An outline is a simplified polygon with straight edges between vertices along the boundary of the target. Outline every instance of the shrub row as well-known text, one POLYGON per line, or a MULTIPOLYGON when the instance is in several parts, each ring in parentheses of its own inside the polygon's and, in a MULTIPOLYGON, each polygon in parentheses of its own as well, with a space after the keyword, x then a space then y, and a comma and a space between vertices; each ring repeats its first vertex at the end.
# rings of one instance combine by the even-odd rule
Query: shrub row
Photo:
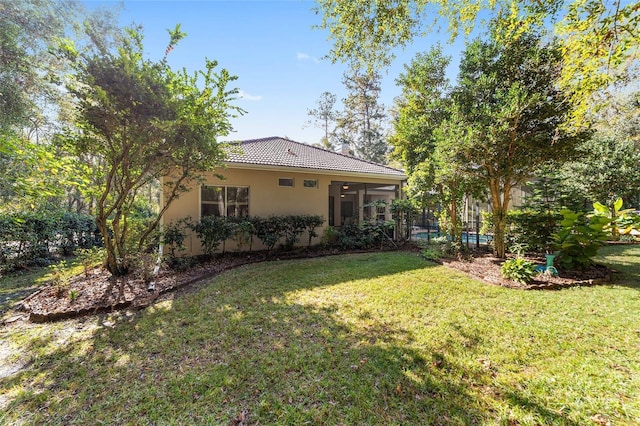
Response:
POLYGON ((9 270, 32 265, 48 265, 55 256, 60 254, 67 255, 72 254, 77 248, 88 248, 102 244, 95 222, 94 216, 53 210, 55 211, 48 211, 5 213, 0 214, 0 270, 9 270))
POLYGON ((392 242, 392 233, 395 226, 395 221, 380 221, 368 222, 366 221, 357 225, 346 225, 339 228, 329 227, 325 229, 322 240, 322 244, 328 247, 333 247, 345 250, 351 250, 375 248, 378 247, 383 248, 385 244, 392 242))
POLYGON ((192 223, 188 218, 166 225, 163 234, 163 242, 167 247, 170 257, 175 258, 178 252, 182 250, 187 230, 192 230, 199 239, 205 254, 210 256, 217 252, 223 243, 222 251, 227 240, 235 241, 238 251, 251 250, 254 236, 271 252, 279 243, 279 248, 289 250, 293 248, 306 231, 308 238, 307 246, 310 246, 313 238, 318 236, 315 230, 325 222, 321 215, 284 215, 280 216, 235 218, 230 217, 206 216, 196 223, 192 223))

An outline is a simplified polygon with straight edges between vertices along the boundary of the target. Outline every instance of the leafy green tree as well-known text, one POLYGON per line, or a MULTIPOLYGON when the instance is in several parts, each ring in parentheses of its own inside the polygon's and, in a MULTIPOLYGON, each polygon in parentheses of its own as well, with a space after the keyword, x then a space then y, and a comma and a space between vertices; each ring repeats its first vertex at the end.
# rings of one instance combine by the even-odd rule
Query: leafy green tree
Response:
POLYGON ((206 60, 205 70, 190 75, 186 70, 174 71, 167 65, 166 56, 184 35, 178 26, 170 34, 170 42, 164 58, 157 62, 144 59, 142 37, 138 31, 130 28, 115 50, 104 51, 100 46, 83 53, 74 50, 72 44, 66 44, 66 54, 75 60, 75 75, 68 88, 77 101, 77 132, 69 131, 66 136, 67 148, 76 155, 90 154, 99 159, 95 165, 104 183, 96 195, 96 222, 103 237, 107 255, 104 266, 115 275, 127 274, 129 268, 128 255, 145 247, 146 239, 157 227, 160 218, 169 205, 186 188, 186 184, 198 179, 205 171, 212 170, 224 160, 224 154, 216 138, 227 135, 231 130, 230 117, 242 110, 230 105, 237 91, 226 87, 234 78, 224 69, 216 73, 217 62, 206 60), (143 187, 153 181, 162 179, 163 202, 158 215, 147 222, 132 246, 131 239, 130 216, 143 187))
POLYGON ((402 88, 402 94, 396 101, 396 118, 394 122, 394 133, 390 139, 394 146, 393 157, 401 159, 409 171, 410 177, 409 181, 412 193, 436 194, 442 208, 439 219, 441 227, 447 231, 454 241, 460 241, 462 232, 461 204, 465 196, 473 195, 478 196, 484 192, 481 184, 470 172, 469 163, 460 149, 462 141, 466 140, 466 130, 459 122, 457 110, 451 98, 449 83, 445 76, 445 71, 450 59, 444 56, 440 47, 436 46, 426 53, 418 54, 405 69, 396 82, 402 88))
POLYGON ((511 191, 516 185, 524 184, 536 169, 545 163, 560 162, 568 158, 577 144, 586 137, 587 133, 570 131, 566 124, 571 115, 571 105, 557 84, 560 74, 561 52, 556 43, 544 45, 539 34, 526 34, 506 44, 495 39, 485 42, 476 40, 467 47, 461 62, 458 86, 452 95, 460 110, 460 119, 457 124, 466 129, 466 143, 460 148, 469 165, 473 165, 472 173, 486 184, 490 195, 494 226, 494 247, 497 255, 502 258, 505 254, 504 237, 507 210, 511 201, 511 191))
POLYGON ((334 108, 337 100, 336 95, 330 92, 324 91, 316 103, 316 107, 312 109, 308 109, 307 114, 313 118, 307 123, 323 130, 324 135, 321 141, 321 147, 331 150, 335 149, 333 142, 335 127, 339 112, 334 108))
POLYGON ((612 208, 615 201, 619 198, 624 198, 629 206, 637 203, 637 197, 640 192, 640 148, 630 138, 620 139, 614 137, 600 134, 582 144, 578 149, 576 160, 567 164, 564 169, 571 186, 591 202, 600 202, 612 208))
POLYGON ((67 60, 55 54, 52 45, 66 36, 73 37, 83 46, 88 39, 98 40, 117 31, 113 14, 102 9, 90 14, 83 9, 80 3, 49 0, 26 0, 17 2, 0 2, 0 108, 0 198, 3 202, 0 209, 7 211, 39 208, 46 209, 66 207, 64 202, 67 188, 85 185, 76 169, 85 167, 85 163, 62 152, 52 139, 63 124, 69 122, 70 110, 66 92, 59 87, 70 64, 67 60))
POLYGON ((593 137, 580 145, 576 159, 566 164, 561 171, 568 186, 591 203, 600 202, 612 209, 617 198, 623 198, 626 205, 638 207, 640 192, 640 91, 626 95, 619 95, 610 106, 597 112, 596 132, 593 137))
POLYGON ((557 35, 563 40, 561 45, 563 64, 560 83, 572 91, 572 101, 580 106, 572 114, 578 119, 588 112, 588 106, 598 105, 599 99, 594 95, 615 81, 634 80, 640 46, 640 3, 620 0, 498 0, 494 1, 474 0, 443 1, 439 0, 355 1, 350 0, 318 0, 317 12, 323 17, 319 28, 328 30, 334 45, 328 56, 334 61, 353 62, 375 69, 387 65, 393 60, 394 48, 407 46, 417 37, 424 36, 436 30, 443 22, 454 39, 461 30, 468 35, 476 24, 492 21, 502 42, 518 37, 545 23, 555 23, 557 35))
POLYGON ((443 56, 441 47, 439 45, 424 53, 419 53, 409 64, 404 66, 405 73, 401 73, 395 83, 401 88, 402 94, 395 101, 395 116, 393 122, 394 131, 390 138, 390 142, 394 149, 391 154, 392 158, 400 159, 411 173, 418 165, 430 157, 435 145, 434 132, 450 114, 448 107, 449 103, 449 82, 445 75, 446 69, 450 62, 450 58, 443 56))
POLYGON ((458 206, 464 195, 479 194, 482 185, 490 192, 496 252, 501 258, 505 253, 504 232, 511 191, 516 185, 525 183, 537 168, 545 164, 566 159, 576 144, 586 136, 582 133, 571 133, 565 125, 571 111, 567 98, 557 87, 560 69, 560 50, 556 44, 543 45, 539 35, 527 34, 505 43, 494 38, 486 42, 477 40, 468 45, 461 62, 457 86, 447 93, 443 72, 446 63, 437 50, 417 58, 399 82, 404 83, 396 129, 396 150, 408 164, 410 172, 419 164, 420 184, 432 184, 440 196, 452 235, 458 235, 458 206))
POLYGON ((347 98, 343 100, 345 109, 338 119, 337 128, 337 138, 339 142, 348 144, 353 146, 357 157, 378 163, 386 163, 387 159, 388 146, 385 139, 383 123, 386 116, 383 105, 378 103, 380 92, 380 74, 373 72, 364 72, 354 67, 350 72, 344 74, 343 83, 349 92, 347 98))

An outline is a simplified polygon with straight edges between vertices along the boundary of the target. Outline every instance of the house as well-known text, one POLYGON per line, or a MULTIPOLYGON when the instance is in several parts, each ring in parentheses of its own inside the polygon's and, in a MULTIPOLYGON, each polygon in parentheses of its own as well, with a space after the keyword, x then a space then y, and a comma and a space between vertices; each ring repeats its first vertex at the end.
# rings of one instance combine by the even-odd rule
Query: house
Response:
MULTIPOLYGON (((325 220, 323 227, 317 230, 319 236, 326 227, 357 223, 367 217, 385 220, 392 219, 388 208, 378 207, 374 213, 365 205, 375 200, 391 201, 402 196, 402 186, 407 177, 403 171, 359 159, 354 157, 279 137, 271 137, 242 141, 227 148, 226 167, 210 171, 201 183, 194 184, 169 206, 163 217, 163 224, 189 217, 196 221, 206 215, 231 216, 256 216, 312 214, 322 216, 325 220)), ((199 240, 192 234, 185 242, 188 256, 201 253, 199 240)), ((229 244, 226 249, 234 249, 229 244)))

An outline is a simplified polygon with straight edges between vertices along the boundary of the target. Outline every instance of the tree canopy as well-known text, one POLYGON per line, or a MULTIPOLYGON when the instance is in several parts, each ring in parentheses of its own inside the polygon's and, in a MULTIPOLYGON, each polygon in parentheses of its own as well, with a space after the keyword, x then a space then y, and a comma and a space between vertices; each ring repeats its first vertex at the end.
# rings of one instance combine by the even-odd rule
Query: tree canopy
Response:
POLYGON ((392 2, 383 0, 318 0, 317 12, 323 16, 319 28, 329 30, 333 46, 328 56, 334 61, 353 63, 373 69, 388 65, 394 56, 394 48, 407 46, 416 38, 434 31, 444 22, 452 39, 462 32, 469 35, 476 25, 491 22, 498 37, 505 41, 518 37, 546 24, 555 24, 556 34, 561 38, 562 64, 562 75, 559 82, 573 94, 573 102, 577 104, 574 115, 579 119, 586 114, 589 106, 594 104, 594 95, 614 82, 632 80, 637 70, 640 41, 640 2, 616 0, 499 0, 492 1, 474 0, 443 1, 439 0, 397 0, 392 2))
MULTIPOLYGON (((453 198, 477 191, 473 184, 481 183, 489 191, 494 221, 495 250, 499 256, 505 256, 503 234, 511 190, 515 185, 524 183, 538 167, 544 164, 567 159, 578 142, 585 138, 586 133, 573 131, 565 125, 571 113, 571 104, 557 85, 561 52, 556 43, 544 44, 540 34, 524 34, 508 43, 493 38, 487 41, 476 40, 469 44, 462 57, 457 84, 449 90, 442 71, 447 61, 437 49, 417 57, 399 81, 403 86, 404 97, 399 100, 399 115, 396 121, 396 153, 409 164, 409 168, 432 173, 432 182, 446 188, 449 195, 442 202, 452 203, 453 198)), ((455 216, 452 204, 448 214, 455 216)), ((429 179, 420 179, 425 184, 429 179)))
MULTIPOLYGON (((66 135, 66 148, 76 155, 89 155, 95 158, 93 173, 99 173, 103 185, 97 191, 96 221, 104 239, 108 255, 105 265, 115 276, 128 272, 131 251, 142 249, 147 238, 158 223, 163 212, 190 182, 221 164, 224 154, 216 138, 229 134, 232 128, 229 119, 241 110, 231 104, 237 91, 226 86, 235 79, 225 68, 216 73, 217 62, 206 60, 205 69, 192 75, 185 70, 175 71, 169 67, 165 58, 157 62, 143 58, 142 34, 130 28, 115 50, 105 52, 95 49, 82 53, 75 50, 71 44, 65 44, 65 53, 75 61, 75 73, 68 85, 77 102, 77 116, 76 129, 70 129, 66 135), (131 230, 128 219, 141 189, 152 181, 163 178, 163 200, 158 217, 144 225, 135 242, 131 241, 131 230)), ((184 35, 178 27, 171 33, 167 55, 184 35)))
POLYGON ((378 102, 381 89, 380 84, 381 74, 354 68, 343 75, 343 83, 349 92, 347 98, 343 100, 344 111, 338 116, 336 136, 339 142, 353 147, 357 157, 378 163, 386 163, 388 148, 384 131, 384 121, 386 117, 384 106, 378 102))

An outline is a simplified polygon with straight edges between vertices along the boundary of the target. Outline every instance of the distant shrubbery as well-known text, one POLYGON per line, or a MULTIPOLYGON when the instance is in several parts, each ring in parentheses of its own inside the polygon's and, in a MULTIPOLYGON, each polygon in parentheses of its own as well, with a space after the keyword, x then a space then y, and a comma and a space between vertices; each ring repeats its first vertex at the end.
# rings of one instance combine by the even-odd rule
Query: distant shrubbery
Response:
POLYGON ((374 248, 383 248, 385 244, 393 241, 391 237, 392 232, 395 226, 395 222, 391 221, 377 222, 370 222, 366 221, 358 225, 346 225, 339 228, 329 227, 325 229, 322 240, 322 244, 327 247, 333 247, 345 250, 352 250, 374 248))
POLYGON ((49 265, 57 255, 69 255, 79 248, 89 248, 101 244, 101 239, 97 230, 94 217, 89 215, 69 212, 41 210, 33 212, 0 213, 0 270, 11 270, 32 265, 49 265))

